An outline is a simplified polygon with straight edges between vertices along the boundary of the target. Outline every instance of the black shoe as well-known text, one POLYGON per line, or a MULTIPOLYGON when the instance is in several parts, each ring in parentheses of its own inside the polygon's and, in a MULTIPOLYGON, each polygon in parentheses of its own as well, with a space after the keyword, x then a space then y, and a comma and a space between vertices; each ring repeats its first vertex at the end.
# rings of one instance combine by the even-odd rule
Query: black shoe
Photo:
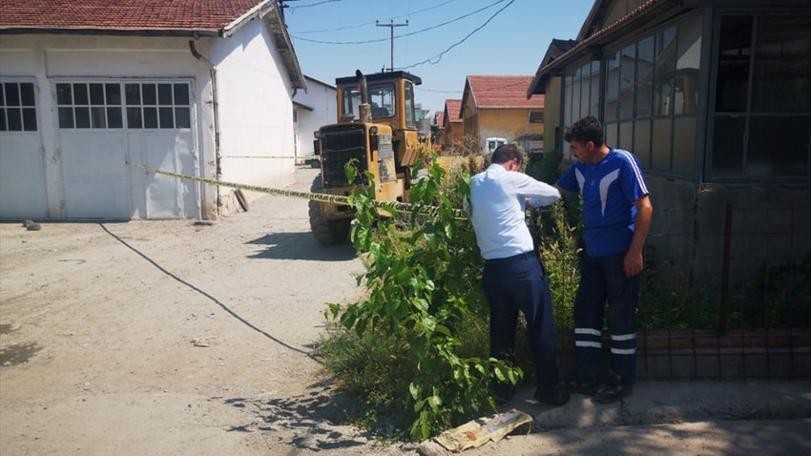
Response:
POLYGON ((613 382, 600 388, 592 400, 597 403, 603 404, 614 403, 631 394, 633 389, 633 385, 623 383, 619 381, 617 382, 613 382))
POLYGON ((597 381, 591 380, 582 380, 572 379, 565 382, 568 389, 571 393, 580 394, 588 396, 593 396, 597 393, 599 385, 597 381))
POLYGON ((570 395, 568 391, 565 387, 560 386, 549 391, 543 392, 539 389, 537 389, 533 397, 541 403, 556 407, 566 404, 570 400, 570 395))

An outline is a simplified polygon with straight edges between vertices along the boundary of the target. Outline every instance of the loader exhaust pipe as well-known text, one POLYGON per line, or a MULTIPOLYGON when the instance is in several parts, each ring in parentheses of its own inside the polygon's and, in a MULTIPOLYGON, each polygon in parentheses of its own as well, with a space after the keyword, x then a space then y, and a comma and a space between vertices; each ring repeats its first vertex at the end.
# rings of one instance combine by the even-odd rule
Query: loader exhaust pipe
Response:
POLYGON ((360 121, 366 123, 372 123, 371 107, 369 103, 368 90, 367 86, 367 82, 364 74, 358 69, 355 74, 360 81, 361 97, 361 103, 359 106, 359 113, 360 121))

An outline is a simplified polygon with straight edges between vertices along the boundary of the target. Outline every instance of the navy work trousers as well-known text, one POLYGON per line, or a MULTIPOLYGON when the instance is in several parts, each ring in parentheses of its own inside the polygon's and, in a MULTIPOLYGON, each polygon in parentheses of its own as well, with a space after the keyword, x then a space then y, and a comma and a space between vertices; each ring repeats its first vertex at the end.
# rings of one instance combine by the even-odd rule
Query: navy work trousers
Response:
POLYGON ((581 278, 575 301, 574 317, 575 323, 575 340, 577 359, 577 371, 576 375, 579 380, 599 380, 600 357, 606 302, 608 306, 608 325, 610 336, 611 366, 614 374, 625 384, 633 384, 635 380, 636 362, 636 349, 635 314, 639 293, 639 276, 627 278, 624 271, 624 254, 601 257, 592 257, 584 253, 581 260, 581 278))
POLYGON ((534 357, 536 372, 537 385, 541 391, 552 391, 559 382, 556 358, 556 335, 552 309, 552 302, 547 278, 537 256, 532 251, 508 258, 487 261, 484 268, 483 281, 485 293, 490 305, 490 330, 491 356, 500 359, 513 360, 517 322, 519 310, 523 312, 527 321, 529 344, 534 357))

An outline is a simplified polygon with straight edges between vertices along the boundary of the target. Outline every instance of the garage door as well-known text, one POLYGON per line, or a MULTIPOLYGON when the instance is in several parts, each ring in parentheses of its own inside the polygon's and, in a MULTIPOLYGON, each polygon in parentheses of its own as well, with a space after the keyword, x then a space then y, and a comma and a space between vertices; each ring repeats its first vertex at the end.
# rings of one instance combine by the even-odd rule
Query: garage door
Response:
POLYGON ((198 216, 197 190, 195 184, 172 178, 152 175, 126 165, 129 161, 184 174, 196 174, 196 150, 192 126, 192 106, 190 82, 186 81, 62 81, 55 84, 58 112, 65 218, 72 219, 181 218, 198 216))
POLYGON ((36 105, 35 86, 32 79, 0 79, 0 219, 43 219, 47 214, 47 205, 43 149, 39 129, 39 113, 36 105))

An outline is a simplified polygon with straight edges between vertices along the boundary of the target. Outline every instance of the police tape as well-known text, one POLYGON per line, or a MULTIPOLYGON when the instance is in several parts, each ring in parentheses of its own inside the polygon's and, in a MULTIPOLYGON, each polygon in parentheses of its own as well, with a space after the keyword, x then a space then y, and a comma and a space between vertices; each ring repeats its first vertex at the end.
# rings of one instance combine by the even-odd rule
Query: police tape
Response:
MULTIPOLYGON (((278 196, 301 199, 327 204, 347 206, 353 206, 348 197, 343 195, 298 191, 236 183, 200 177, 185 175, 150 167, 137 163, 126 161, 126 165, 151 173, 212 185, 257 192, 278 196)), ((420 206, 397 201, 391 202, 373 200, 369 203, 376 208, 386 210, 393 209, 399 212, 411 213, 417 211, 422 214, 429 215, 436 215, 440 208, 436 206, 420 206)), ((453 217, 467 220, 468 216, 465 211, 458 209, 453 209, 453 217)))

